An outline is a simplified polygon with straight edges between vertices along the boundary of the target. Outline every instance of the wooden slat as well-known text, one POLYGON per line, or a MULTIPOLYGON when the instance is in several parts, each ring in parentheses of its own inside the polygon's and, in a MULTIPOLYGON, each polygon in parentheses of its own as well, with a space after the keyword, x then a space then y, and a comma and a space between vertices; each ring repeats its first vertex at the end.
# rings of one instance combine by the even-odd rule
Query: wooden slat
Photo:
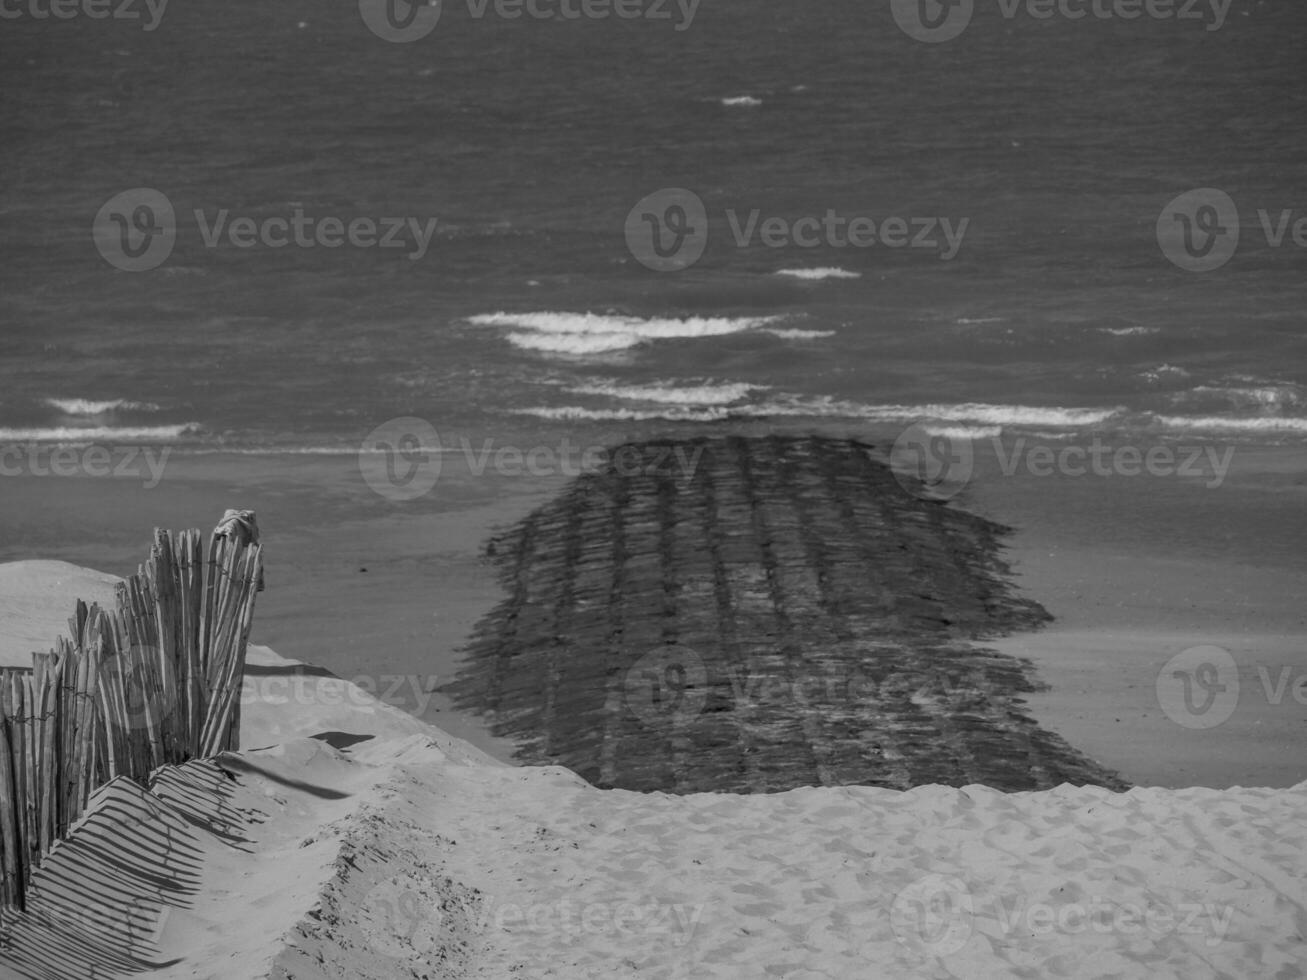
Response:
POLYGON ((0 671, 0 905, 14 905, 23 908, 22 876, 19 855, 19 832, 16 818, 22 809, 14 776, 15 760, 9 735, 9 716, 10 694, 15 679, 12 671, 0 671))
POLYGON ((146 785, 153 770, 234 747, 238 739, 240 690, 255 600, 262 574, 262 551, 243 526, 239 535, 212 535, 206 545, 197 529, 175 535, 157 528, 148 562, 116 588, 114 608, 106 609, 77 600, 69 622, 70 638, 58 637, 52 652, 34 654, 32 671, 0 669, 0 914, 8 907, 22 908, 27 884, 40 860, 82 814, 93 791, 120 774, 146 785))

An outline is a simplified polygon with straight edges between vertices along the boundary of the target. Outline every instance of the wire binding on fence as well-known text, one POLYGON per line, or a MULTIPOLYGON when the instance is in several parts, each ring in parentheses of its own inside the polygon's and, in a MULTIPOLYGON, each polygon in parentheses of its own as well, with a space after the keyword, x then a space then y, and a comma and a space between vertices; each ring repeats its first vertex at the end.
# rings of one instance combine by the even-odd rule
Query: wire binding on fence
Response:
POLYGON ((27 884, 43 857, 81 815, 93 790, 120 775, 145 785, 152 770, 210 756, 238 746, 239 696, 255 599, 262 586, 262 553, 253 512, 229 510, 204 547, 198 529, 173 534, 157 528, 148 562, 117 587, 113 610, 78 601, 69 622, 70 638, 58 637, 51 653, 34 653, 32 669, 0 669, 0 906, 23 908, 27 884))

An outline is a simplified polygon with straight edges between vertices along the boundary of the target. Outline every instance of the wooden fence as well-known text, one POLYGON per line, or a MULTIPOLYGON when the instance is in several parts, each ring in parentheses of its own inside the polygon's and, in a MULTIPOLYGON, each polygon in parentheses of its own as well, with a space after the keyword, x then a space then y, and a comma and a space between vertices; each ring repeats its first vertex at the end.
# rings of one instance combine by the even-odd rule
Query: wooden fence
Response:
POLYGON ((107 610, 78 600, 70 622, 71 638, 58 638, 52 653, 34 653, 32 669, 0 669, 0 906, 22 907, 31 872, 81 814, 92 791, 116 776, 126 776, 143 784, 157 767, 207 757, 237 746, 240 692, 255 597, 262 586, 262 552, 253 513, 230 511, 204 546, 198 529, 174 535, 157 529, 148 562, 117 587, 115 609, 107 610))

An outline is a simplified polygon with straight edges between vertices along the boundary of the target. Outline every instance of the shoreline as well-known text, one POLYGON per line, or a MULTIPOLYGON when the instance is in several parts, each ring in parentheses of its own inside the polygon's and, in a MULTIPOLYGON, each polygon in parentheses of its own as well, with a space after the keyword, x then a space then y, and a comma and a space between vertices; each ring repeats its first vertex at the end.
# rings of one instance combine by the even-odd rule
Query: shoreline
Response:
POLYGON ((1208 488, 1200 481, 997 477, 993 458, 978 457, 979 480, 958 500, 962 505, 1015 528, 1004 549, 1018 588, 1053 614, 1053 622, 1036 633, 1017 634, 990 644, 1005 653, 1030 659, 1048 689, 1025 696, 1033 717, 1086 753, 1141 786, 1292 786, 1307 778, 1307 758, 1300 750, 1307 732, 1307 706, 1300 685, 1307 674, 1307 548, 1299 517, 1307 505, 1307 448, 1261 447, 1238 451, 1224 487, 1208 488), (1224 685, 1237 678, 1239 693, 1229 718, 1210 728, 1188 727, 1202 720, 1180 711, 1170 718, 1160 701, 1184 694, 1158 682, 1170 658, 1190 648, 1228 650, 1234 667, 1219 678, 1224 685))
MULTIPOLYGON (((269 548, 268 589, 260 598, 252 641, 372 687, 383 699, 470 742, 502 761, 512 760, 516 745, 491 734, 486 720, 455 708, 445 693, 429 690, 454 677, 474 625, 505 596, 481 550, 488 537, 519 520, 566 486, 566 476, 531 478, 487 472, 476 476, 449 459, 432 495, 402 504, 381 499, 365 485, 353 454, 337 456, 176 456, 160 485, 144 493, 134 482, 91 478, 5 477, 2 483, 10 507, 0 517, 0 562, 31 558, 61 559, 115 574, 133 571, 154 526, 203 527, 230 505, 257 510, 269 548)), ((1200 644, 1221 636, 1263 646, 1288 663, 1295 644, 1307 652, 1307 615, 1294 604, 1307 590, 1303 551, 1277 529, 1300 501, 1303 449, 1282 447, 1240 451, 1226 485, 1216 492, 1172 482, 1005 478, 979 455, 976 478, 955 505, 1016 529, 1002 544, 1019 590, 1055 615, 1051 628, 986 645, 1032 660, 1050 691, 1024 695, 1037 722, 1109 767, 1132 772, 1142 783, 1222 786, 1251 780, 1218 756, 1195 757, 1184 773, 1167 772, 1164 754, 1140 711, 1112 722, 1121 693, 1110 664, 1117 661, 1138 671, 1162 652, 1146 636, 1165 633, 1200 644), (1157 540, 1169 542, 1159 557, 1150 551, 1157 540), (1235 545, 1230 559, 1218 557, 1227 543, 1235 545)), ((1267 730, 1233 731, 1227 725, 1215 735, 1265 755, 1267 730)), ((1290 695, 1272 739, 1293 737, 1297 706, 1290 695)), ((1277 764, 1258 769, 1269 783, 1288 786, 1298 770, 1277 764)), ((1211 743, 1206 732, 1177 744, 1211 743)), ((761 433, 752 425, 726 430, 761 433)), ((855 434, 883 445, 872 432, 855 434)))
MULTIPOLYGON (((242 750, 155 771, 147 788, 122 778, 106 785, 38 871, 27 911, 8 910, 0 929, 0 962, 26 980, 74 976, 202 978, 345 976, 368 980, 564 975, 580 980, 647 977, 733 978, 807 971, 816 976, 1016 976, 1081 976, 1086 960, 1122 976, 1296 975, 1301 969, 1303 835, 1299 818, 1307 789, 1171 790, 1136 787, 1120 793, 1090 786, 1006 794, 985 786, 920 786, 903 792, 866 786, 808 787, 772 794, 668 794, 596 789, 563 767, 511 767, 356 690, 337 711, 324 693, 349 684, 316 674, 316 696, 293 708, 257 700, 242 715, 242 750), (343 730, 361 733, 346 747, 331 738, 343 730)), ((271 649, 251 647, 248 662, 279 673, 298 669, 271 649)), ((49 589, 66 606, 74 593, 49 589)), ((40 578, 27 566, 18 580, 40 578)))

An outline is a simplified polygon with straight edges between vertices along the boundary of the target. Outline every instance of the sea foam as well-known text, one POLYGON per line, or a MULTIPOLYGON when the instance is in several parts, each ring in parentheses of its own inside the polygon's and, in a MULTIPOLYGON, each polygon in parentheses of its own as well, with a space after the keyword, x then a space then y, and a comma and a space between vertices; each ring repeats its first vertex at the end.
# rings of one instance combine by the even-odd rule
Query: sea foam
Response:
POLYGON ((575 386, 567 389, 570 394, 605 397, 629 401, 638 401, 665 404, 700 405, 707 406, 726 405, 743 400, 756 391, 765 390, 764 386, 742 383, 708 383, 685 385, 666 383, 647 385, 626 385, 610 382, 575 386))
POLYGON ((123 399, 105 400, 91 400, 80 398, 46 398, 44 403, 69 416, 93 417, 117 411, 157 411, 160 407, 153 403, 123 399))
POLYGON ((1248 386, 1215 386, 1201 385, 1173 396, 1173 400, 1178 404, 1222 404, 1235 409, 1265 409, 1276 411, 1304 404, 1304 391, 1299 386, 1288 383, 1268 383, 1248 386))
POLYGON ((1203 416, 1156 416, 1156 421, 1166 428, 1187 431, 1246 433, 1307 432, 1307 417, 1265 416, 1255 417, 1203 416))
POLYGON ((560 312, 499 313, 470 316, 469 322, 479 325, 515 328, 507 336, 508 342, 522 349, 569 354, 605 353, 630 348, 654 340, 719 336, 746 331, 780 320, 778 316, 728 317, 644 318, 611 314, 560 312))
POLYGON ((815 268, 795 268, 778 270, 773 274, 810 281, 819 281, 829 279, 852 279, 861 278, 861 273, 855 272, 837 267, 819 267, 815 268))
POLYGON ((1060 429, 1089 428, 1120 416, 1121 409, 1061 408, 1014 405, 963 404, 951 405, 878 405, 838 399, 828 396, 807 396, 779 393, 757 401, 736 404, 759 389, 751 386, 727 385, 708 387, 696 392, 689 388, 669 388, 663 396, 649 394, 652 389, 635 386, 621 391, 595 385, 569 391, 591 395, 604 395, 629 402, 638 396, 650 405, 638 407, 609 407, 558 406, 520 409, 518 413, 550 419, 629 420, 656 419, 714 421, 725 418, 842 418, 878 422, 919 423, 939 431, 965 432, 970 439, 996 436, 1004 427, 1060 429))
POLYGON ((93 426, 69 426, 14 428, 0 428, 0 443, 55 443, 69 445, 114 442, 171 442, 200 429, 199 423, 185 423, 176 425, 135 427, 93 426))

